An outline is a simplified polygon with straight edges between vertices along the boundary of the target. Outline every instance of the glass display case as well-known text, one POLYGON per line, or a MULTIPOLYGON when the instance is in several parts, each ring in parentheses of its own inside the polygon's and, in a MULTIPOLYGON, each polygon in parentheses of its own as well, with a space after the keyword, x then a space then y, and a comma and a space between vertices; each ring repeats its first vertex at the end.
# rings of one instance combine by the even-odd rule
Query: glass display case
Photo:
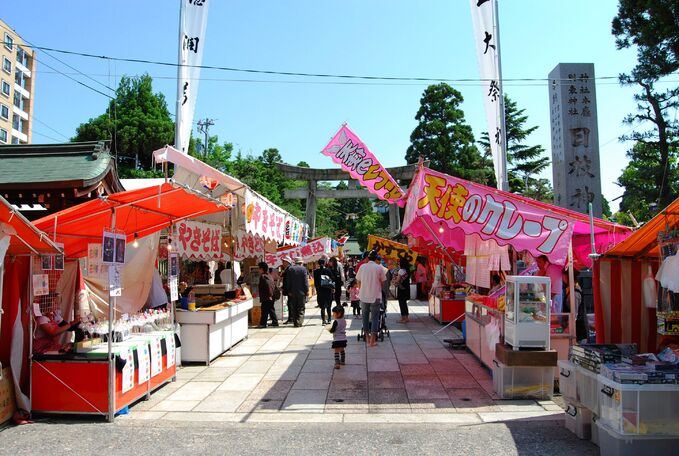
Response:
POLYGON ((505 299, 506 303, 505 318, 505 342, 512 346, 515 350, 522 348, 537 348, 550 349, 550 277, 523 276, 506 276, 506 290, 505 299))

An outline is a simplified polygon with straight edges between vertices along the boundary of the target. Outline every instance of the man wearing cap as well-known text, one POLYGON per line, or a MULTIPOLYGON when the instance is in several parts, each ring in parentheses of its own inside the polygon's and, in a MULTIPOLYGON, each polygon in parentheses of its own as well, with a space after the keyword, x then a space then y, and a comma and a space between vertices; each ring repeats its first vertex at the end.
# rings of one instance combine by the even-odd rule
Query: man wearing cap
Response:
POLYGON ((309 282, 306 268, 302 264, 302 259, 296 256, 293 260, 295 264, 291 266, 286 270, 284 282, 284 288, 288 294, 288 300, 290 307, 290 313, 291 319, 295 327, 299 327, 303 326, 305 309, 305 299, 309 289, 309 282))
POLYGON ((364 263, 358 272, 356 278, 359 284, 359 297, 361 304, 361 310, 363 314, 363 330, 369 346, 375 346, 376 342, 379 323, 379 315, 382 296, 382 285, 386 278, 386 268, 376 263, 377 256, 377 252, 373 250, 368 255, 368 262, 364 263))

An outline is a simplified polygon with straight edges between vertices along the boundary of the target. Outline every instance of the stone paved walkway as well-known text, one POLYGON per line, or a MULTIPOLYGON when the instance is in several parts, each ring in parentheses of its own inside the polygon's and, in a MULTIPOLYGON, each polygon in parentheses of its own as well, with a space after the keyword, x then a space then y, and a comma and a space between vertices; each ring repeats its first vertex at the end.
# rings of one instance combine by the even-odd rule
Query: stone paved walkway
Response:
POLYGON ((474 423, 520 419, 562 419, 562 409, 552 401, 500 401, 494 396, 491 374, 467 351, 447 349, 442 342, 445 332, 433 335, 440 326, 428 316, 426 304, 411 300, 411 322, 400 325, 396 301, 389 301, 388 325, 392 336, 371 349, 356 339, 362 323, 347 314, 349 342, 346 363, 340 370, 335 370, 331 344, 332 335, 322 327, 318 310, 312 300, 308 305, 306 325, 302 328, 283 326, 276 328, 250 329, 249 338, 213 362, 211 366, 185 366, 178 371, 177 380, 154 393, 149 401, 139 403, 132 407, 127 420, 158 419, 188 421, 264 421, 425 422, 474 423))

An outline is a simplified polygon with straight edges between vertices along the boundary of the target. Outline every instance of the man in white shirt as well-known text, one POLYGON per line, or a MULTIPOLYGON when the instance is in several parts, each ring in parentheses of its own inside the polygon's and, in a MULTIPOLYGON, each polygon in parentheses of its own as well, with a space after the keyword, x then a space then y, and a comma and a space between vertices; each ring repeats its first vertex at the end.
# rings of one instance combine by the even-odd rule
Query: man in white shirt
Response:
POLYGON ((359 298, 361 302, 361 309, 363 313, 363 330, 369 346, 375 346, 379 327, 379 317, 382 295, 382 285, 386 278, 386 268, 376 263, 377 254, 375 251, 371 251, 368 256, 368 262, 363 265, 359 270, 356 277, 359 287, 359 298))

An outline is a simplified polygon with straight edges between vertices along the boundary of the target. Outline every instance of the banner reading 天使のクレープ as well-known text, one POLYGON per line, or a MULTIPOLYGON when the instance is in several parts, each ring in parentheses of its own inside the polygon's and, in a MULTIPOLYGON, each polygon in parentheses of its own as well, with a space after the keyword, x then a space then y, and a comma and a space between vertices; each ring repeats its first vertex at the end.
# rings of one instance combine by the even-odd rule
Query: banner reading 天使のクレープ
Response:
POLYGON ((348 173, 370 192, 374 194, 380 199, 403 206, 403 199, 404 193, 393 178, 366 146, 347 126, 343 125, 322 151, 323 154, 332 158, 333 162, 340 165, 342 169, 348 173))
POLYGON ((403 233, 417 237, 444 242, 445 246, 460 250, 464 249, 464 234, 478 234, 482 240, 494 239, 499 245, 511 245, 518 251, 526 250, 534 256, 546 255, 552 263, 563 265, 567 256, 569 243, 573 232, 574 220, 524 198, 457 178, 423 167, 417 174, 411 185, 403 225, 403 233))

